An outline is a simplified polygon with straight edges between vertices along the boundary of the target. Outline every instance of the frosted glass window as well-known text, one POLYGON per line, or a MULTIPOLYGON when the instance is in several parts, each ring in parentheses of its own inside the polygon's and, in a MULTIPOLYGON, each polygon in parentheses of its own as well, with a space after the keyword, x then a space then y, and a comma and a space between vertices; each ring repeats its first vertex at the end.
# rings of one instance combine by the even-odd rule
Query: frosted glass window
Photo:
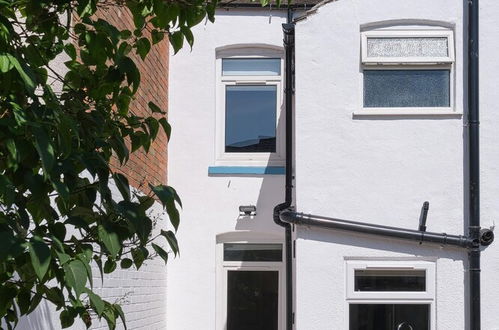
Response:
POLYGON ((364 107, 369 108, 410 107, 450 107, 450 70, 441 69, 443 70, 364 70, 364 107))
POLYGON ((281 74, 281 60, 278 58, 227 58, 222 60, 222 76, 277 76, 281 74))
POLYGON ((225 136, 225 152, 276 152, 276 120, 277 98, 277 86, 273 85, 263 86, 256 85, 254 86, 226 86, 226 113, 225 136))
POLYGON ((401 38, 367 38, 367 57, 393 57, 397 58, 410 57, 448 57, 448 38, 444 37, 423 37, 401 38))

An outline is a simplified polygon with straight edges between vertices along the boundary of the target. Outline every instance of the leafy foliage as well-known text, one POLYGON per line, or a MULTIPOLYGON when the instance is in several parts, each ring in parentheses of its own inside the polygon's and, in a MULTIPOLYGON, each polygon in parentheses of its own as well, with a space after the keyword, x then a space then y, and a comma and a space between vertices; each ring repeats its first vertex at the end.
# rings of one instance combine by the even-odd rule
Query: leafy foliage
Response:
POLYGON ((60 320, 63 327, 70 327, 78 316, 89 327, 94 315, 106 319, 110 329, 114 328, 118 319, 126 320, 119 304, 105 301, 93 291, 91 263, 95 263, 102 274, 132 267, 140 268, 145 260, 155 254, 168 261, 168 253, 158 243, 160 237, 176 255, 179 251, 174 231, 163 231, 156 237, 152 237, 155 221, 150 212, 155 197, 163 203, 175 232, 178 228, 180 199, 174 189, 165 185, 151 186, 149 195, 143 195, 131 190, 127 177, 109 166, 113 156, 124 166, 130 154, 142 148, 147 152, 161 129, 170 137, 171 128, 162 109, 150 101, 151 115, 146 117, 135 115, 130 105, 140 84, 140 73, 133 58, 145 59, 153 46, 167 37, 176 53, 186 40, 192 47, 193 39, 191 28, 206 17, 213 22, 216 0, 0 0, 0 317, 7 328, 14 328, 20 316, 31 313, 43 299, 53 303, 60 312, 60 320), (134 27, 129 30, 121 30, 93 14, 102 6, 119 6, 131 11, 134 27), (67 58, 65 74, 52 68, 55 58, 64 54, 67 58), (118 198, 111 193, 113 184, 122 196, 118 198), (61 84, 62 88, 53 89, 54 82, 61 84))

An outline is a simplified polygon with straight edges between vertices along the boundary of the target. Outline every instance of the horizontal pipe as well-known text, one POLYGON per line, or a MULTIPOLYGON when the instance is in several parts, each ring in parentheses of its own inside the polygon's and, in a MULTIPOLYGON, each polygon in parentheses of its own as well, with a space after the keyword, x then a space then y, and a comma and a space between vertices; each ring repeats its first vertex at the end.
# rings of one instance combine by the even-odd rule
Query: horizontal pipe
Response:
POLYGON ((280 214, 281 221, 297 225, 312 226, 321 228, 334 229, 385 237, 388 237, 419 242, 427 242, 466 248, 473 246, 473 241, 468 237, 457 235, 450 235, 443 233, 436 233, 386 226, 372 224, 332 218, 319 216, 288 211, 285 211, 280 214))

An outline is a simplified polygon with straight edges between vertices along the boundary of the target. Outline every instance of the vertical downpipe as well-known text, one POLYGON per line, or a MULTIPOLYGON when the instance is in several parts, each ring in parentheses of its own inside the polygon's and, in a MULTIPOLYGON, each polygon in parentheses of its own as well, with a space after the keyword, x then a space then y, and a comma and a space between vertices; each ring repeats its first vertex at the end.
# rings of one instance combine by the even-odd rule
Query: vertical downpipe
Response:
MULTIPOLYGON (((293 174, 292 170, 293 158, 293 125, 292 121, 293 115, 293 67, 294 45, 294 25, 292 22, 292 11, 288 8, 288 15, 287 24, 283 24, 285 55, 285 65, 286 69, 285 86, 286 129, 286 165, 285 200, 289 208, 292 204, 292 193, 293 189, 292 182, 293 174)), ((293 281, 292 242, 292 238, 291 225, 287 224, 285 233, 287 262, 286 263, 286 301, 287 299, 286 326, 286 330, 292 330, 294 322, 293 298, 293 281)))
POLYGON ((469 229, 468 236, 474 241, 473 245, 469 250, 469 304, 470 312, 469 314, 470 330, 481 330, 480 293, 480 246, 479 242, 480 226, 479 151, 479 0, 468 0, 468 15, 469 19, 468 26, 468 120, 467 124, 468 130, 468 141, 469 191, 469 229))
POLYGON ((281 221, 280 214, 283 210, 289 209, 292 205, 292 198, 293 180, 292 165, 293 157, 292 153, 293 149, 293 125, 292 121, 293 115, 293 70, 294 38, 294 24, 292 24, 292 10, 288 6, 288 16, 287 23, 283 25, 284 42, 285 52, 285 119, 286 117, 285 129, 285 201, 275 206, 273 216, 274 222, 285 229, 285 247, 286 295, 286 316, 285 318, 286 330, 292 330, 294 322, 293 298, 293 286, 292 239, 292 228, 291 224, 281 221))

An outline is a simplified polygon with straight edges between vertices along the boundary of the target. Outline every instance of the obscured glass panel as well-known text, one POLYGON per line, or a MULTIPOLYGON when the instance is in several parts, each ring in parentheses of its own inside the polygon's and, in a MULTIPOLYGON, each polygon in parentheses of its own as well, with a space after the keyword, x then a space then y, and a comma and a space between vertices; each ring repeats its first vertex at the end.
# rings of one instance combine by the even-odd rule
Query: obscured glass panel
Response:
POLYGON ((278 290, 279 284, 277 271, 228 271, 227 288, 227 330, 278 330, 278 290))
POLYGON ((403 38, 367 38, 367 53, 368 57, 448 57, 448 39, 445 37, 425 37, 403 38))
POLYGON ((426 274, 425 270, 355 270, 355 285, 354 290, 357 291, 426 291, 426 274))
POLYGON ((350 330, 430 330, 430 304, 350 304, 349 310, 350 318, 350 330))
POLYGON ((262 244, 240 243, 224 243, 224 261, 263 261, 270 262, 275 261, 277 262, 282 261, 282 244, 262 244))
POLYGON ((226 114, 225 137, 225 152, 276 152, 276 126, 277 88, 274 84, 268 86, 226 86, 226 114))
POLYGON ((222 59, 222 76, 277 76, 281 74, 281 60, 278 58, 231 58, 227 59, 222 59))
POLYGON ((450 70, 364 70, 364 107, 450 107, 450 70))

